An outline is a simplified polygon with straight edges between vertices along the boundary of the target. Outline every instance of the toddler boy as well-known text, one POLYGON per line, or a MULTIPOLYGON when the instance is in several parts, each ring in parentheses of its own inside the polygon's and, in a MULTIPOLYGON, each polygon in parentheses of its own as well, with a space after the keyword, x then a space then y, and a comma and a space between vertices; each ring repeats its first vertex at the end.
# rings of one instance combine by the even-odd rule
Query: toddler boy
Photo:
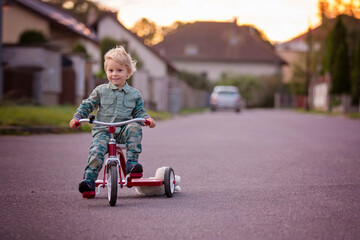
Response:
MULTIPOLYGON (((105 55, 104 67, 109 83, 100 85, 93 90, 88 99, 83 100, 69 124, 72 129, 77 129, 76 121, 82 118, 86 118, 93 110, 98 109, 97 116, 97 121, 108 122, 116 122, 129 120, 133 118, 144 118, 148 120, 150 128, 156 127, 156 123, 146 112, 140 92, 127 84, 126 80, 129 79, 136 70, 136 63, 125 50, 123 47, 119 46, 108 51, 105 55)), ((89 192, 86 196, 95 196, 95 182, 102 167, 106 153, 108 152, 108 143, 110 136, 106 126, 97 125, 92 128, 93 139, 90 148, 88 161, 85 170, 84 178, 79 184, 79 189, 80 193, 89 192)), ((116 128, 115 135, 117 141, 126 144, 127 152, 126 150, 127 162, 126 167, 127 173, 143 173, 142 165, 137 161, 142 149, 141 145, 142 135, 142 131, 141 126, 137 123, 130 123, 130 124, 116 128)))

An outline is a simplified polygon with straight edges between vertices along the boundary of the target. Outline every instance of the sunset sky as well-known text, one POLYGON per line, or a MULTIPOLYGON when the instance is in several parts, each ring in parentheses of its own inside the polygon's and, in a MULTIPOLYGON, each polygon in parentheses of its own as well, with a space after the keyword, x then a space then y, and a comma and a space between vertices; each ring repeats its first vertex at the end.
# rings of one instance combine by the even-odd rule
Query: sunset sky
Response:
POLYGON ((110 7, 120 12, 119 17, 122 24, 129 28, 132 27, 135 22, 144 17, 154 22, 158 25, 165 26, 170 25, 175 21, 190 22, 198 20, 201 21, 232 21, 236 16, 238 19, 238 24, 252 24, 264 32, 271 41, 286 41, 306 31, 309 25, 315 26, 319 24, 319 20, 317 16, 317 0, 273 0, 269 1, 261 0, 95 0, 103 5, 110 7))

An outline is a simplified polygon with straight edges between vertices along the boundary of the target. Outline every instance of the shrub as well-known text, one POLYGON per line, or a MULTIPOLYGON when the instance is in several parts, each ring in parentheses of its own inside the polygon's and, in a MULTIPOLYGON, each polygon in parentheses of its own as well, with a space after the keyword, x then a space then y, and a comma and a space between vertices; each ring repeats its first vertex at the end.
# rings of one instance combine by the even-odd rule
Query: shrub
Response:
POLYGON ((22 44, 30 44, 43 43, 47 42, 47 40, 43 34, 42 32, 35 30, 27 30, 22 33, 19 38, 19 43, 22 44))
POLYGON ((85 47, 85 46, 80 43, 78 43, 73 47, 72 52, 77 53, 82 53, 86 55, 87 57, 87 51, 85 47))
POLYGON ((274 101, 274 94, 278 89, 280 85, 280 77, 276 76, 263 77, 259 77, 246 75, 230 75, 224 74, 220 80, 215 83, 215 85, 232 85, 237 87, 243 99, 245 100, 247 107, 273 107, 274 101))

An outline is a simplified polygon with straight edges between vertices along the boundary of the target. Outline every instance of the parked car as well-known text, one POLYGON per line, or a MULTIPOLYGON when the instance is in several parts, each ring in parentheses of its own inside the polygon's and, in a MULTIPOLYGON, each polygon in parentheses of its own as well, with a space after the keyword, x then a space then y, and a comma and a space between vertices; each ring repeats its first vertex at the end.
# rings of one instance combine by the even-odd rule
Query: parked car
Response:
POLYGON ((240 95, 237 87, 233 86, 215 86, 213 91, 210 97, 210 101, 211 111, 215 111, 219 109, 232 109, 236 111, 236 112, 240 112, 241 111, 242 101, 241 95, 240 95))

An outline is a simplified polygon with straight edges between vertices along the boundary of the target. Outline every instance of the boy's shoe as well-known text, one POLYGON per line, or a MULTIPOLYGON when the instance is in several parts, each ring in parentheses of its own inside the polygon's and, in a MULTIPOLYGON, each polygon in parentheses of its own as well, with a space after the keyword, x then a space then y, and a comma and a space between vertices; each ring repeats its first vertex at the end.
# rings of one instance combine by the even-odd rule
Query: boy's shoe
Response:
POLYGON ((79 184, 79 192, 82 193, 84 199, 85 198, 94 198, 95 196, 95 181, 92 179, 83 179, 79 184))
POLYGON ((126 174, 133 173, 142 173, 143 171, 142 165, 140 163, 132 161, 127 161, 126 168, 126 174))

